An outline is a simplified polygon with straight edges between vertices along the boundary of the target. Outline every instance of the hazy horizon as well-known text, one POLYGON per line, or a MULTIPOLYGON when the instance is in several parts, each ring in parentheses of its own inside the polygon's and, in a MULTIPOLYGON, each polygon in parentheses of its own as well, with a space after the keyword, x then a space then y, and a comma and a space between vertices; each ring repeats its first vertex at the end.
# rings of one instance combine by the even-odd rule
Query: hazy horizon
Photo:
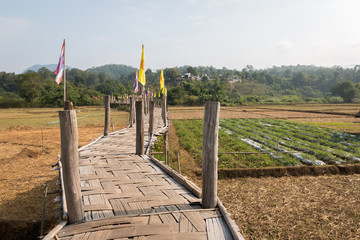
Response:
POLYGON ((63 39, 66 38, 66 64, 83 70, 108 64, 122 64, 139 68, 142 44, 145 44, 145 67, 153 70, 186 65, 223 67, 240 70, 248 65, 258 69, 284 65, 311 65, 329 67, 337 65, 344 67, 351 67, 360 63, 360 33, 356 31, 360 16, 357 12, 360 6, 360 2, 353 0, 286 1, 282 0, 267 1, 263 0, 214 0, 204 1, 200 0, 172 1, 159 0, 151 1, 110 0, 105 2, 91 1, 62 1, 63 10, 58 3, 41 0, 34 2, 20 0, 0 3, 0 27, 2 34, 0 41, 0 71, 20 73, 30 66, 37 64, 57 64, 63 39))

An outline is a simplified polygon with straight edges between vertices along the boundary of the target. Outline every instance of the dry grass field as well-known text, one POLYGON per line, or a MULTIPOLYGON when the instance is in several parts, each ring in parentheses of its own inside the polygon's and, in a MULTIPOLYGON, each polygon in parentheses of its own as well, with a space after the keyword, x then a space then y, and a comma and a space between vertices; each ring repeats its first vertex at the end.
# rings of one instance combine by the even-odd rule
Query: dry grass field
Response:
MULTIPOLYGON (((360 188, 360 175, 342 176, 262 178, 250 178, 226 180, 219 181, 219 196, 232 214, 244 235, 248 239, 360 239, 360 188)), ((0 226, 10 226, 3 223, 11 221, 40 221, 43 197, 44 184, 49 182, 49 191, 56 189, 57 171, 51 171, 51 165, 55 163, 60 150, 60 136, 57 109, 0 109, 0 226)), ((221 118, 281 118, 339 129, 353 133, 360 133, 360 119, 340 114, 344 112, 356 114, 360 109, 360 105, 293 105, 289 106, 273 106, 221 107, 221 118), (333 111, 341 115, 334 115, 318 113, 288 111, 293 109, 306 110, 313 110, 326 112, 333 111)), ((103 133, 104 109, 100 107, 90 107, 88 108, 78 108, 79 146, 85 145, 103 133)), ((173 160, 176 150, 180 151, 182 165, 182 173, 201 186, 201 180, 194 172, 200 167, 192 160, 192 156, 180 147, 174 128, 171 128, 170 139, 173 151, 173 160)), ((190 119, 203 117, 203 107, 169 107, 170 119, 190 119)), ((116 131, 128 123, 128 112, 111 112, 116 131)), ((48 197, 46 218, 48 222, 54 221, 55 217, 57 204, 53 203, 54 193, 48 197)), ((5 231, 4 227, 0 227, 0 231, 5 231)), ((17 228, 13 225, 12 230, 17 228)))
MULTIPOLYGON (((41 217, 44 193, 44 184, 48 183, 50 192, 59 188, 56 184, 58 173, 57 171, 51 171, 51 165, 57 163, 57 156, 60 152, 60 132, 58 120, 58 111, 62 109, 0 109, 0 227, 0 231, 20 231, 19 236, 25 231, 33 231, 25 229, 31 226, 37 233, 29 232, 29 234, 39 234, 38 228, 41 217)), ((104 116, 104 109, 100 107, 77 108, 79 140, 79 147, 85 145, 103 134, 104 116)), ((47 199, 46 218, 48 223, 55 223, 58 204, 53 201, 57 194, 49 194, 47 199)), ((111 113, 115 130, 125 127, 128 121, 128 113, 124 112, 116 111, 111 113)))

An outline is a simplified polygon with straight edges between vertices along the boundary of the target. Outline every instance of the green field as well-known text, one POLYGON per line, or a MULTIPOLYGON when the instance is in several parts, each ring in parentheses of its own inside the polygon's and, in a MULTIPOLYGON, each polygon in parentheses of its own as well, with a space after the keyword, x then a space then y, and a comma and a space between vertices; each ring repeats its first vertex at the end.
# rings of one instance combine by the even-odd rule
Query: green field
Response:
MULTIPOLYGON (((343 132, 311 125, 281 120, 267 119, 224 119, 220 121, 219 142, 219 168, 252 167, 289 166, 337 164, 356 163, 360 162, 360 137, 343 132)), ((180 140, 181 147, 191 153, 197 162, 201 163, 202 140, 203 124, 201 120, 173 120, 173 122, 180 140)))

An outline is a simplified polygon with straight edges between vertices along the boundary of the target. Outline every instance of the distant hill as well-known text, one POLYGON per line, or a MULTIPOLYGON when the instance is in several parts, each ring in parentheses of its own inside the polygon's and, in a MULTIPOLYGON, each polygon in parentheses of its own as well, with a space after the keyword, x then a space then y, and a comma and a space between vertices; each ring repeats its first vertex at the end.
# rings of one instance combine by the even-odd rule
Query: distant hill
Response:
MULTIPOLYGON (((36 72, 40 69, 44 67, 51 71, 55 71, 55 70, 57 66, 57 64, 50 64, 42 65, 40 64, 36 64, 34 65, 30 67, 29 67, 22 72, 23 73, 27 73, 25 72, 32 71, 36 72)), ((66 69, 69 70, 73 68, 71 67, 67 65, 66 64, 66 69)))
POLYGON ((97 74, 101 72, 105 73, 108 77, 116 79, 120 79, 122 75, 127 76, 130 74, 134 73, 136 70, 136 68, 129 66, 121 64, 109 64, 105 65, 97 67, 93 67, 86 70, 87 72, 92 73, 97 73, 97 74))

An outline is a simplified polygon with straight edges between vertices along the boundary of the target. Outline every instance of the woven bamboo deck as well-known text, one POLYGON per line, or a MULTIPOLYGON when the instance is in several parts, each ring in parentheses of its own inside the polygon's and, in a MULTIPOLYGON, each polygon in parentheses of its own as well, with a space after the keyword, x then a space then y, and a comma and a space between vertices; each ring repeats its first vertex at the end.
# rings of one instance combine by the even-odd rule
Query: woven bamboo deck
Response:
MULTIPOLYGON (((57 237, 62 240, 99 239, 177 239, 185 240, 196 239, 234 239, 229 226, 219 208, 209 209, 202 208, 198 197, 169 175, 154 161, 146 155, 140 156, 135 155, 135 127, 120 130, 105 137, 88 147, 80 151, 79 165, 82 198, 85 212, 85 222, 78 224, 67 225, 58 232, 57 237)), ((156 108, 154 127, 154 132, 160 132, 163 128, 160 113, 156 108)), ((145 124, 147 130, 147 120, 145 124)))

